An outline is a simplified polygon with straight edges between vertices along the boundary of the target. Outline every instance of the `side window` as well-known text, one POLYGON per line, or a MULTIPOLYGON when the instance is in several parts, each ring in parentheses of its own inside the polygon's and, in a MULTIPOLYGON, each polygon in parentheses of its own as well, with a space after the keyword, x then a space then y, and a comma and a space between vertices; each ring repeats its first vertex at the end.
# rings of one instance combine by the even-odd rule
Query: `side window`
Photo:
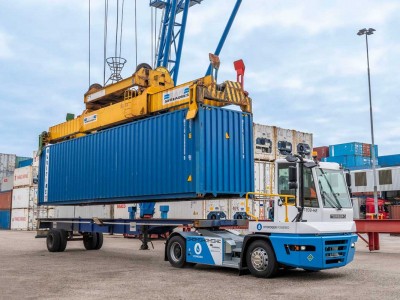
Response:
POLYGON ((354 173, 355 179, 355 186, 367 186, 367 179, 366 172, 356 172, 354 173))
POLYGON ((294 189, 289 189, 289 166, 295 166, 295 164, 285 163, 281 163, 279 164, 278 165, 278 193, 281 194, 292 195, 296 196, 296 190, 294 189))
POLYGON ((379 170, 379 184, 381 185, 392 184, 392 172, 389 168, 389 170, 379 170))
POLYGON ((304 168, 304 203, 305 207, 319 207, 319 204, 316 192, 315 184, 314 179, 312 175, 312 170, 308 168, 304 168))

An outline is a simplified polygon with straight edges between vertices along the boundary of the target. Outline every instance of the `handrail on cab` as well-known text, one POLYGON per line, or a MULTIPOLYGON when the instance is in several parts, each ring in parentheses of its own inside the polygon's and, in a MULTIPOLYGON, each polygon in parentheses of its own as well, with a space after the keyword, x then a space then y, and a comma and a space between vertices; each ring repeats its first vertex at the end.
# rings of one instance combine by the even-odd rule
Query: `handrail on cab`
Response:
MULTIPOLYGON (((258 217, 250 213, 249 200, 249 195, 252 195, 266 197, 275 197, 284 198, 284 202, 283 204, 285 207, 285 222, 289 222, 288 215, 288 206, 295 206, 295 202, 293 203, 288 203, 288 199, 291 198, 297 198, 293 195, 279 194, 272 194, 253 192, 249 192, 247 193, 246 194, 246 215, 247 215, 257 221, 260 219, 258 217)), ((266 199, 259 199, 255 198, 252 200, 257 201, 261 201, 266 199)), ((270 201, 275 201, 275 199, 271 199, 270 201)))

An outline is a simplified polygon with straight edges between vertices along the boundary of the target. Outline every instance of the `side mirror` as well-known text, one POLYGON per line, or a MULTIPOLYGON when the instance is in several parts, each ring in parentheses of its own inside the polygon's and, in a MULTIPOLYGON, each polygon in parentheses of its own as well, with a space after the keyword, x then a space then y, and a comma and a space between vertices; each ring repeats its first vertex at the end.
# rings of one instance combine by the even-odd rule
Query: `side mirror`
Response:
POLYGON ((289 179, 288 177, 290 183, 291 182, 297 182, 297 168, 293 166, 289 166, 289 179))
POLYGON ((345 174, 346 178, 346 182, 348 187, 351 187, 351 174, 349 173, 347 173, 345 174))
POLYGON ((297 168, 293 166, 289 166, 288 171, 289 169, 289 189, 296 189, 298 188, 297 181, 297 168))

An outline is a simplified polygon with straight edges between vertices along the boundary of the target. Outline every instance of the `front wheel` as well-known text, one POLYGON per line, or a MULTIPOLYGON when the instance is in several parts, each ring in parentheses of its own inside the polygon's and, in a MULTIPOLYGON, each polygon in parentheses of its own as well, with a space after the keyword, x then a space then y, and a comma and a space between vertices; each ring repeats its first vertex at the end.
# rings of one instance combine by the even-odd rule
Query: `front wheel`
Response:
POLYGON ((274 251, 268 242, 263 240, 256 240, 250 244, 246 254, 246 258, 247 266, 250 270, 251 274, 257 277, 261 277, 270 278, 275 276, 279 268, 279 266, 276 260, 274 251))
POLYGON ((168 241, 167 248, 167 254, 168 260, 173 267, 179 268, 183 268, 186 264, 186 244, 185 239, 180 236, 174 236, 168 241))

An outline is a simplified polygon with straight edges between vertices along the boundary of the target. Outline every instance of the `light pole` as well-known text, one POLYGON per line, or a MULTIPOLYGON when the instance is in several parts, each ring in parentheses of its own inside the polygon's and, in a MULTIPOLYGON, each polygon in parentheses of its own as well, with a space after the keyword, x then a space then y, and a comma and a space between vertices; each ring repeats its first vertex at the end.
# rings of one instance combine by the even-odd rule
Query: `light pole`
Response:
POLYGON ((369 95, 370 113, 370 117, 371 137, 372 141, 371 150, 371 158, 373 175, 374 193, 374 202, 375 214, 377 218, 379 213, 378 210, 377 186, 376 172, 376 168, 375 165, 376 161, 375 148, 374 137, 373 118, 372 107, 371 90, 370 75, 369 58, 368 39, 368 35, 372 35, 376 30, 372 28, 366 29, 365 27, 364 29, 360 29, 357 34, 358 35, 360 36, 365 35, 366 41, 367 60, 368 74, 368 81, 369 95))

